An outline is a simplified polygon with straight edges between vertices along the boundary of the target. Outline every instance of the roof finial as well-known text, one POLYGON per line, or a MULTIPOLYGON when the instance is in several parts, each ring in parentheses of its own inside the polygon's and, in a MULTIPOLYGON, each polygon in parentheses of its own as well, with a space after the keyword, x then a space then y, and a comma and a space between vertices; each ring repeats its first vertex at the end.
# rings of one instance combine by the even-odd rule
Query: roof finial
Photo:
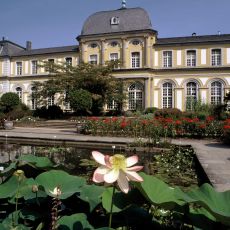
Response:
POLYGON ((122 0, 122 8, 125 9, 126 7, 126 0, 122 0))

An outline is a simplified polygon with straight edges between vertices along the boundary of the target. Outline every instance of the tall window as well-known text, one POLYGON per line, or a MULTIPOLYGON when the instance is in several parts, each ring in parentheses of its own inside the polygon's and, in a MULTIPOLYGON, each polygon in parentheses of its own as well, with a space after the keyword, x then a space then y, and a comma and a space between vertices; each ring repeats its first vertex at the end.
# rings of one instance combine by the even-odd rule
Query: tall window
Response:
POLYGON ((212 67, 213 66, 220 66, 221 64, 221 49, 212 49, 211 54, 212 67))
POLYGON ((194 50, 188 50, 187 53, 187 66, 193 67, 196 66, 196 51, 194 50))
POLYGON ((198 96, 198 87, 197 83, 193 82, 188 82, 186 86, 186 109, 189 110, 193 110, 194 108, 195 103, 197 102, 198 96))
POLYGON ((32 110, 36 110, 37 108, 37 100, 36 93, 36 89, 37 88, 33 87, 31 89, 32 93, 31 91, 31 108, 32 110))
POLYGON ((98 63, 98 56, 96 55, 90 55, 89 62, 89 63, 93 65, 97 65, 98 63))
POLYGON ((18 96, 20 101, 22 101, 22 88, 21 87, 17 87, 16 90, 16 92, 18 96))
POLYGON ((172 67, 172 51, 163 51, 163 67, 172 67))
POLYGON ((163 103, 163 108, 172 108, 173 106, 173 87, 171 83, 167 82, 166 84, 165 82, 162 86, 163 95, 162 99, 163 101, 162 105, 163 103))
POLYGON ((47 68, 46 66, 46 72, 53 72, 54 70, 54 59, 48 59, 48 64, 47 62, 48 66, 47 68))
POLYGON ((16 75, 22 75, 22 62, 16 62, 16 75))
MULTIPOLYGON (((110 61, 118 61, 118 53, 111 53, 110 56, 110 61)), ((117 69, 118 68, 118 64, 114 65, 114 68, 117 69)))
POLYGON ((30 62, 32 63, 31 64, 32 74, 37 74, 38 66, 37 65, 37 61, 35 60, 30 62))
POLYGON ((131 57, 131 64, 132 68, 140 68, 140 52, 132 52, 131 57))
POLYGON ((222 90, 222 86, 221 82, 217 81, 213 82, 211 84, 211 104, 215 105, 223 103, 222 102, 223 95, 222 90))
POLYGON ((142 84, 138 82, 131 84, 128 89, 128 106, 129 110, 133 110, 140 109, 143 107, 143 88, 144 88, 142 84))
POLYGON ((64 100, 65 98, 64 103, 65 110, 71 110, 69 99, 69 93, 67 90, 65 93, 65 97, 64 100))
POLYGON ((66 65, 68 66, 72 66, 72 58, 70 57, 68 57, 64 60, 66 60, 66 65))
POLYGON ((51 97, 48 97, 47 103, 48 107, 54 105, 54 96, 49 96, 51 97))

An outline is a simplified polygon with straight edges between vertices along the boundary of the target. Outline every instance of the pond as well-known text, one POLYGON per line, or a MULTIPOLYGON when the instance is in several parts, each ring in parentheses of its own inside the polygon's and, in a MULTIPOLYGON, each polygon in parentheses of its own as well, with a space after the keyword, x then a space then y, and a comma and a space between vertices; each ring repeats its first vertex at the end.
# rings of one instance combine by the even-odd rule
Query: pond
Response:
POLYGON ((44 143, 40 145, 32 143, 28 144, 15 142, 5 139, 0 142, 0 166, 5 167, 20 156, 24 154, 31 154, 37 156, 48 157, 54 164, 58 165, 58 168, 66 171, 71 174, 85 177, 90 179, 94 170, 97 166, 91 155, 92 151, 96 150, 110 155, 117 153, 121 153, 127 156, 135 154, 139 155, 139 165, 144 165, 144 171, 148 174, 156 176, 172 186, 179 186, 186 190, 189 188, 196 186, 208 181, 197 160, 193 150, 190 146, 171 146, 170 148, 157 150, 152 148, 142 149, 142 151, 136 151, 139 149, 134 147, 114 146, 103 146, 99 147, 94 145, 85 147, 81 145, 61 145, 53 141, 47 142, 46 145, 44 143))

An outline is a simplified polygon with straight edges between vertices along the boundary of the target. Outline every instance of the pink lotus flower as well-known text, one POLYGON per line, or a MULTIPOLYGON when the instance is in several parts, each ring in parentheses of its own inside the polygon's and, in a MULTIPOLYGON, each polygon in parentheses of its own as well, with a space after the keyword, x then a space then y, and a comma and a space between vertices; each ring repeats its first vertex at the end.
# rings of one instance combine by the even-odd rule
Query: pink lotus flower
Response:
POLYGON ((93 158, 101 165, 95 171, 93 177, 93 181, 97 183, 105 182, 111 184, 117 181, 118 185, 122 192, 127 193, 128 193, 129 189, 129 181, 136 181, 141 182, 143 181, 142 177, 138 175, 137 171, 139 171, 144 167, 142 166, 132 166, 135 165, 138 161, 138 156, 135 155, 127 158, 120 154, 115 154, 114 156, 104 155, 101 153, 97 151, 93 151, 92 154, 93 158))

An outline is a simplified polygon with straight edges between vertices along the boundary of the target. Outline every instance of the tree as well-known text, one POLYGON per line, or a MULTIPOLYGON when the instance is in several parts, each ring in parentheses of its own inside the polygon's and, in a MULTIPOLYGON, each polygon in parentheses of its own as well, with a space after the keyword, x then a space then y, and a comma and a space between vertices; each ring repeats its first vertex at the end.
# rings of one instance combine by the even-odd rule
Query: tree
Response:
MULTIPOLYGON (((76 93, 76 90, 84 90, 90 93, 91 97, 92 104, 91 109, 94 113, 98 108, 102 108, 109 98, 113 97, 116 100, 122 105, 123 99, 121 92, 117 93, 117 89, 119 88, 120 80, 112 76, 112 72, 117 62, 109 62, 104 66, 99 65, 95 65, 83 63, 75 67, 65 64, 66 63, 56 64, 52 63, 52 68, 53 69, 49 68, 50 63, 46 62, 42 66, 51 71, 49 75, 50 80, 43 82, 34 82, 33 85, 36 89, 36 92, 33 92, 34 97, 40 98, 40 102, 44 104, 47 99, 47 97, 55 95, 57 93, 62 96, 59 97, 59 103, 64 101, 69 103, 69 96, 65 97, 65 95, 70 95, 72 91, 76 93)), ((89 108, 89 106, 86 107, 89 108)))
POLYGON ((15 93, 9 92, 4 94, 3 94, 0 100, 0 102, 2 109, 4 113, 7 113, 14 109, 16 106, 20 104, 20 100, 18 95, 15 93))
POLYGON ((79 90, 72 90, 69 95, 69 99, 70 105, 73 110, 77 112, 80 112, 81 114, 90 110, 92 106, 92 98, 91 93, 85 90, 81 89, 79 90))

